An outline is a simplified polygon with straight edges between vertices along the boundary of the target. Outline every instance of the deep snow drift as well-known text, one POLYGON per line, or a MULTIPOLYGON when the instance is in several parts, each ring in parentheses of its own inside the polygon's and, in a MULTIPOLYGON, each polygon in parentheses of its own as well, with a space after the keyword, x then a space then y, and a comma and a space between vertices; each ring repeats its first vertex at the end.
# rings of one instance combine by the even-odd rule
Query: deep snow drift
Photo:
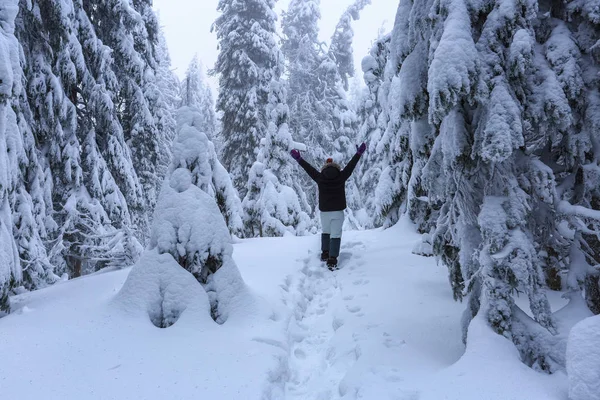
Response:
MULTIPOLYGON (((148 264, 147 273, 160 274, 169 269, 171 279, 162 286, 163 308, 151 306, 152 298, 130 287, 118 293, 129 273, 143 274, 145 269, 106 271, 12 298, 16 312, 0 320, 0 397, 8 399, 251 399, 276 400, 291 399, 456 400, 567 400, 568 385, 565 373, 542 375, 521 364, 513 344, 492 332, 478 317, 471 323, 469 349, 465 352, 461 339, 460 321, 464 306, 453 301, 445 268, 430 258, 419 257, 410 252, 420 239, 409 224, 402 222, 392 229, 344 233, 339 272, 329 272, 317 259, 318 236, 242 240, 234 245, 234 258, 248 289, 243 301, 233 303, 228 320, 220 326, 211 319, 208 300, 200 285, 167 256, 148 251, 139 262, 148 264), (197 293, 185 298, 185 309, 175 324, 163 329, 155 327, 145 309, 169 311, 169 300, 188 292, 197 293)), ((553 300, 555 310, 566 302, 557 296, 553 300)), ((585 324, 577 331, 585 334, 585 324)))

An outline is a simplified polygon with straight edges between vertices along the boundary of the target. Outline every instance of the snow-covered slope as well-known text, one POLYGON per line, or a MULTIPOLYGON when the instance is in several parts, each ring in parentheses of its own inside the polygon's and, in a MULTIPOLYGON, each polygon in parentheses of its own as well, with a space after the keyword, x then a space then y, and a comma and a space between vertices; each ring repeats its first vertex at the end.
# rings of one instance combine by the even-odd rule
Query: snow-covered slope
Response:
POLYGON ((146 318, 129 314, 116 297, 130 270, 111 271, 77 279, 12 299, 17 312, 0 320, 0 398, 5 399, 280 399, 467 400, 550 400, 567 399, 567 382, 562 372, 549 376, 534 372, 521 364, 512 344, 492 333, 482 321, 473 321, 470 348, 465 354, 461 338, 460 320, 464 306, 453 301, 444 267, 432 260, 410 253, 419 238, 406 222, 385 231, 344 232, 339 271, 331 273, 317 260, 319 237, 292 237, 242 240, 234 246, 234 258, 253 297, 247 307, 240 303, 223 326, 214 323, 206 310, 206 318, 181 317, 171 328, 158 329, 146 318))

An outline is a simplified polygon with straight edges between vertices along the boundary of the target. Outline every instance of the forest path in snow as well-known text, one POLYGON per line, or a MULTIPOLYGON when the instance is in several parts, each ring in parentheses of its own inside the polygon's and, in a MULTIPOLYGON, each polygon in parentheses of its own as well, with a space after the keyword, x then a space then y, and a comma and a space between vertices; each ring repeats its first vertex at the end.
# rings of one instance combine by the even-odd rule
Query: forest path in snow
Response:
MULTIPOLYGON (((338 354, 334 345, 336 331, 345 324, 345 316, 330 312, 338 307, 341 298, 345 306, 345 314, 356 314, 361 316, 361 307, 354 302, 354 295, 342 296, 342 288, 337 276, 343 268, 347 268, 346 272, 354 270, 361 259, 359 253, 346 251, 342 252, 339 259, 341 269, 333 272, 328 270, 323 262, 319 261, 317 252, 309 251, 309 255, 304 261, 304 265, 292 288, 288 285, 295 280, 291 277, 285 280, 289 287, 284 287, 284 291, 289 294, 290 300, 284 300, 293 311, 288 331, 289 337, 288 379, 285 383, 285 399, 331 399, 340 397, 343 393, 340 384, 348 371, 360 356, 359 346, 352 347, 343 354, 338 354)), ((364 247, 359 241, 345 245, 346 249, 350 247, 364 247)), ((363 281, 357 280, 357 285, 363 281)))
MULTIPOLYGON (((290 300, 284 300, 291 309, 293 313, 289 323, 288 332, 289 355, 287 360, 288 364, 288 375, 284 387, 285 399, 332 398, 331 388, 335 383, 336 378, 341 379, 330 371, 330 365, 327 359, 327 354, 329 343, 335 332, 336 326, 326 312, 330 306, 331 301, 340 295, 339 285, 335 277, 317 258, 317 254, 311 251, 304 261, 304 265, 292 288, 288 291, 290 300)), ((295 279, 291 278, 285 282, 293 283, 295 279)))
MULTIPOLYGON (((460 337, 460 316, 463 306, 453 302, 446 281, 446 271, 433 260, 414 255, 411 251, 419 238, 408 229, 394 232, 370 231, 345 231, 342 243, 339 270, 331 272, 319 259, 318 238, 282 238, 280 245, 289 240, 288 249, 293 249, 295 258, 283 264, 278 272, 279 278, 280 300, 286 313, 286 337, 280 346, 284 351, 270 377, 263 400, 309 400, 374 399, 417 400, 424 385, 431 375, 458 360, 464 350, 460 337)), ((278 245, 275 252, 284 251, 278 245)), ((262 265, 257 259, 253 265, 262 265)))

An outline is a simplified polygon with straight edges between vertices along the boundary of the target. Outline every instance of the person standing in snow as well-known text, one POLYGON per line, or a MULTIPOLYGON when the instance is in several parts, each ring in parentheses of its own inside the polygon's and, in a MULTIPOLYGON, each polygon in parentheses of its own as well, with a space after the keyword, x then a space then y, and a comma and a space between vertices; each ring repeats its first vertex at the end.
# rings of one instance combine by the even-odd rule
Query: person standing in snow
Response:
POLYGON ((343 170, 342 168, 329 157, 320 172, 302 158, 300 152, 295 149, 291 151, 291 155, 317 184, 319 193, 319 209, 321 213, 322 232, 321 249, 322 249, 321 260, 327 262, 327 266, 331 269, 337 268, 337 258, 340 252, 342 228, 344 220, 344 211, 346 207, 345 183, 350 177, 366 147, 364 142, 357 149, 356 153, 343 170))

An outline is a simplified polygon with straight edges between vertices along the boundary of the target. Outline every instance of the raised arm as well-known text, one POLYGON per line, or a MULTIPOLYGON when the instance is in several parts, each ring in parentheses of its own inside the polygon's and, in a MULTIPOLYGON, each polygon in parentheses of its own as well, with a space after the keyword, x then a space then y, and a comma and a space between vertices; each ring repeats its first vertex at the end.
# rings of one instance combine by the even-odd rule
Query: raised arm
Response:
POLYGON ((361 156, 364 152, 366 148, 366 146, 363 142, 360 147, 357 148, 357 151, 350 161, 346 166, 341 172, 342 178, 345 180, 349 179, 349 178, 353 172, 361 156))
POLYGON ((316 169, 301 157, 300 153, 296 150, 292 150, 291 153, 292 156, 307 173, 315 182, 317 182, 319 178, 320 174, 316 169))

